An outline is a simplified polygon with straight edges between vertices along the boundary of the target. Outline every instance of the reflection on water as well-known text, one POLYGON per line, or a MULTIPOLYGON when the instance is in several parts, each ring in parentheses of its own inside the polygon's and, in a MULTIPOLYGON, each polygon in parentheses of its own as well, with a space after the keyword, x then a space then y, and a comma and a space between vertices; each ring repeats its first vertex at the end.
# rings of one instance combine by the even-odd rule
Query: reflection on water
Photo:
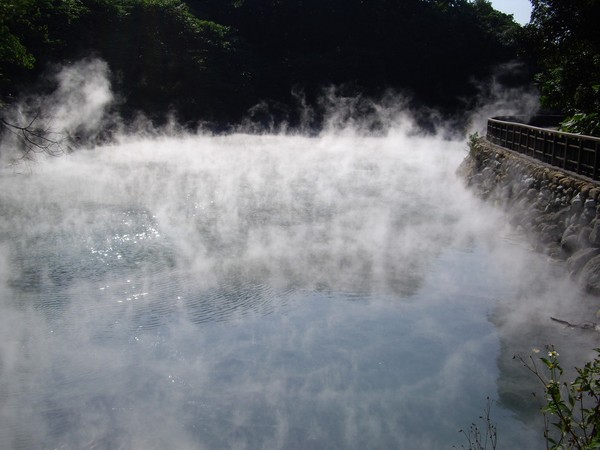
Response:
MULTIPOLYGON (((239 136, 136 141, 38 164, 30 175, 5 175, 0 181, 0 296, 0 448, 10 448, 449 448, 462 440, 457 432, 479 416, 488 395, 495 398, 512 377, 504 364, 509 340, 488 318, 493 315, 510 320, 498 310, 533 280, 535 272, 523 280, 515 264, 544 265, 525 248, 498 238, 497 214, 474 201, 454 177, 454 169, 463 157, 462 144, 399 136, 383 138, 239 136)), ((499 404, 496 412, 502 440, 510 447, 532 448, 541 435, 499 404)))

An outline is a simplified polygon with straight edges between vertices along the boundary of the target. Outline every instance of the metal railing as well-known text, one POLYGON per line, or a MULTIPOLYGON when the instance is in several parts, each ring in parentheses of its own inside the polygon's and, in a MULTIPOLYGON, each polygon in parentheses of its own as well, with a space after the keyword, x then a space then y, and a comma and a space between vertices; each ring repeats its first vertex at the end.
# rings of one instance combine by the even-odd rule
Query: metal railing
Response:
POLYGON ((556 131, 550 128, 543 128, 519 122, 519 118, 499 117, 488 119, 486 140, 503 147, 534 158, 562 169, 586 176, 594 180, 600 180, 600 138, 556 131))

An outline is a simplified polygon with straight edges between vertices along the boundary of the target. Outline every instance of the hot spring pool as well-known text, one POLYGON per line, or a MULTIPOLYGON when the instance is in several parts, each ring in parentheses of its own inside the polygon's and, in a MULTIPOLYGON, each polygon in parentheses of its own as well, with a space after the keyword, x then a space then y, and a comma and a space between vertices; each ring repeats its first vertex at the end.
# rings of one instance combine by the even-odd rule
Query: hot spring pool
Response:
POLYGON ((400 131, 378 138, 347 135, 317 137, 232 135, 124 139, 121 143, 36 163, 20 173, 8 169, 0 178, 0 448, 57 448, 424 449, 450 448, 466 443, 458 430, 478 420, 489 396, 494 402, 491 415, 499 430, 499 448, 543 448, 542 431, 533 405, 523 399, 536 386, 510 357, 553 342, 575 357, 588 356, 595 337, 557 328, 546 321, 580 300, 572 287, 553 273, 554 265, 530 250, 526 242, 507 226, 501 213, 471 197, 453 173, 467 151, 464 143, 408 135, 400 131))

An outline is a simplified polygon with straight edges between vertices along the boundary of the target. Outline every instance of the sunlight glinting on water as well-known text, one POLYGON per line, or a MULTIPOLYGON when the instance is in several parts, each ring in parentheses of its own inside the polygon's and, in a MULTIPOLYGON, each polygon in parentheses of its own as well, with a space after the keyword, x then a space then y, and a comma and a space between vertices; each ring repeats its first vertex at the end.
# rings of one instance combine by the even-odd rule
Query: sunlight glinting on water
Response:
MULTIPOLYGON (((505 374, 500 371, 501 347, 511 340, 491 323, 499 304, 508 304, 545 278, 546 262, 523 245, 512 245, 519 237, 504 238, 503 215, 473 198, 454 173, 467 151, 464 142, 412 135, 399 128, 382 137, 364 137, 350 132, 312 137, 273 135, 188 136, 125 139, 120 143, 37 163, 28 174, 5 174, 0 181, 0 281, 1 307, 0 446, 4 448, 99 448, 448 448, 462 440, 458 431, 477 419, 488 395, 497 400, 505 374)), ((527 447, 541 437, 533 427, 514 418, 521 413, 498 406, 499 426, 506 442, 527 447)), ((556 297, 571 290, 553 287, 556 297)))

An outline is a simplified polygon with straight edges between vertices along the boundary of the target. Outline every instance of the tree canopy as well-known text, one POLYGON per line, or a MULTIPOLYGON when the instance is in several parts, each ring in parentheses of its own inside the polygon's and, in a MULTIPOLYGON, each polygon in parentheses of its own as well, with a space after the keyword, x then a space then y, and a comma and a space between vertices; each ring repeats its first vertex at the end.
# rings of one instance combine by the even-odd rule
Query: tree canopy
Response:
POLYGON ((539 64, 539 72, 537 79, 540 87, 542 103, 545 107, 559 109, 569 115, 580 114, 597 114, 600 110, 600 27, 597 22, 600 15, 600 0, 531 0, 533 8, 531 23, 527 25, 525 30, 527 50, 539 64))
POLYGON ((477 90, 472 79, 488 77, 496 65, 514 58, 517 51, 516 38, 520 28, 510 16, 496 11, 486 0, 242 0, 43 0, 12 0, 0 3, 0 95, 4 102, 12 101, 33 83, 50 65, 66 63, 93 54, 107 61, 113 77, 113 84, 121 100, 118 107, 126 118, 140 112, 158 122, 172 112, 184 123, 203 121, 224 124, 240 121, 251 107, 265 101, 290 121, 296 92, 302 92, 306 101, 315 104, 324 87, 337 86, 348 92, 378 96, 390 89, 410 94, 416 103, 451 113, 458 111, 477 90))

